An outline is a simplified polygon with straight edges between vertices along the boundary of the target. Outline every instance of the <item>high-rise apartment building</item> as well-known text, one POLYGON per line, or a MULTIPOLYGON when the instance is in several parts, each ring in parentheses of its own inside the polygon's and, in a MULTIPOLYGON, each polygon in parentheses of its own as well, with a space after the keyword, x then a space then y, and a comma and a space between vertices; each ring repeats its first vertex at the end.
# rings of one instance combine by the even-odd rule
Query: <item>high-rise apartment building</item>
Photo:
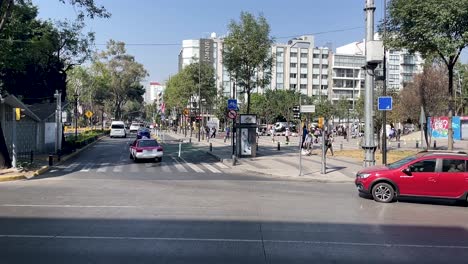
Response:
POLYGON ((147 87, 146 85, 144 96, 144 100, 146 104, 151 104, 155 103, 159 106, 162 105, 163 101, 163 97, 165 88, 165 86, 160 84, 161 83, 157 82, 151 81, 147 87))
POLYGON ((272 77, 270 87, 272 89, 294 90, 310 96, 328 96, 329 80, 331 55, 331 51, 328 47, 320 48, 315 47, 314 42, 314 38, 311 34, 290 40, 287 44, 274 44, 272 47, 272 54, 274 57, 274 64, 272 68, 272 77))

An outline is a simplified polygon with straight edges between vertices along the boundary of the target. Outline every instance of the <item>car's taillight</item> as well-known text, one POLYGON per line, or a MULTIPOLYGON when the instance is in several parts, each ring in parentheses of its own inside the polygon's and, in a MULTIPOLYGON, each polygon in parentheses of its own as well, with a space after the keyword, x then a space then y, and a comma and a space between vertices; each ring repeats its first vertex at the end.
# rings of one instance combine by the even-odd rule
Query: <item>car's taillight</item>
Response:
POLYGON ((143 149, 139 148, 136 148, 136 152, 143 152, 143 149))
POLYGON ((162 147, 158 147, 157 150, 158 151, 163 151, 163 148, 162 147))

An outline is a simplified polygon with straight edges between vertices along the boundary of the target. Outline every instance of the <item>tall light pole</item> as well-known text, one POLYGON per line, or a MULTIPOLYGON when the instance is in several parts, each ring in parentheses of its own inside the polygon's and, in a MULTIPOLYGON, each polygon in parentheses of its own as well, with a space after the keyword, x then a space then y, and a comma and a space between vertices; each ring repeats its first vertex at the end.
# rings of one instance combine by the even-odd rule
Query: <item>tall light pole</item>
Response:
POLYGON ((198 123, 198 142, 202 141, 201 140, 201 60, 200 58, 198 70, 199 77, 198 94, 198 117, 196 118, 199 118, 198 123))
MULTIPOLYGON (((386 165, 387 163, 387 138, 386 131, 387 115, 386 111, 382 111, 382 127, 383 125, 382 132, 383 130, 382 137, 382 164, 386 165)), ((383 83, 382 96, 386 96, 387 94, 387 79, 386 74, 387 76, 386 54, 386 50, 384 46, 383 63, 383 83)), ((387 0, 384 0, 384 31, 383 35, 385 38, 386 32, 386 4, 387 0)))
POLYGON ((366 72, 365 89, 365 122, 364 141, 362 147, 365 151, 364 166, 365 167, 375 166, 375 154, 376 146, 374 140, 374 123, 373 119, 374 89, 374 75, 377 64, 372 64, 367 62, 368 55, 371 51, 370 52, 369 42, 374 40, 374 15, 375 9, 374 0, 366 0, 366 5, 364 9, 366 13, 366 64, 365 68, 366 72))

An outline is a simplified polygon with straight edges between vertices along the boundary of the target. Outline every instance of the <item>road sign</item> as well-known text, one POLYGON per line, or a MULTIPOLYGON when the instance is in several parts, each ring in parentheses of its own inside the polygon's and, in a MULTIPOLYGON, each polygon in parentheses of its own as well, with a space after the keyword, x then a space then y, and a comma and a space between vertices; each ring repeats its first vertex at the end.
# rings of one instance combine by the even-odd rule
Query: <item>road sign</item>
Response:
POLYGON ((391 111, 392 109, 392 97, 390 96, 382 96, 378 97, 378 110, 381 111, 391 111))
POLYGON ((229 110, 228 115, 227 113, 227 117, 231 119, 235 119, 237 116, 237 112, 234 110, 229 110))
POLYGON ((85 115, 88 119, 92 117, 93 115, 93 113, 92 112, 88 110, 88 111, 85 112, 85 115))
POLYGON ((301 113, 315 113, 315 105, 301 105, 300 110, 301 113))
POLYGON ((238 108, 237 103, 237 99, 228 99, 228 101, 227 106, 228 110, 237 110, 238 108))
POLYGON ((185 108, 183 112, 184 115, 187 116, 189 115, 189 109, 185 108))

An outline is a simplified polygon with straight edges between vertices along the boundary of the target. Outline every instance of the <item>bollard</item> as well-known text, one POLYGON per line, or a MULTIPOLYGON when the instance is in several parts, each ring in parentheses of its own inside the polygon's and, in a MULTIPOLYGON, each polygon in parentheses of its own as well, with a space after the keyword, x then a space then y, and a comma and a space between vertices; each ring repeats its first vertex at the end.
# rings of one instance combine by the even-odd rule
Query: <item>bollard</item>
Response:
POLYGON ((212 151, 212 143, 210 141, 209 150, 211 153, 212 151))
POLYGON ((190 136, 189 141, 190 144, 192 142, 192 138, 190 136))
POLYGON ((33 163, 34 159, 34 153, 32 149, 30 152, 30 163, 33 163))
POLYGON ((398 142, 397 147, 398 148, 402 147, 400 146, 400 142, 398 142))
POLYGON ((433 148, 436 149, 436 140, 434 140, 433 148))
POLYGON ((419 141, 416 140, 416 147, 418 150, 419 146, 419 141))
POLYGON ((343 148, 343 143, 340 143, 340 149, 342 152, 343 148))
POLYGON ((53 166, 53 155, 49 155, 48 158, 48 160, 49 166, 53 166))
POLYGON ((277 149, 279 152, 280 148, 280 142, 278 142, 277 145, 277 149))
POLYGON ((235 166, 236 164, 236 156, 234 155, 232 155, 232 166, 235 166))

